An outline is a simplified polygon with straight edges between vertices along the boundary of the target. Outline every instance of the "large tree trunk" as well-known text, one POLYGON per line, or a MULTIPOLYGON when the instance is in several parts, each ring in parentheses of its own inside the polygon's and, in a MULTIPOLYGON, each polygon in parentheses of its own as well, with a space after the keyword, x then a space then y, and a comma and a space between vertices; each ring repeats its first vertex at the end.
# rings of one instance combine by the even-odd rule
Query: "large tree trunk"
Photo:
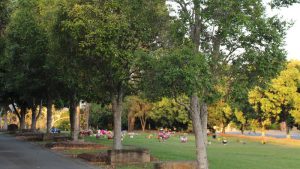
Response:
POLYGON ((208 115, 207 104, 203 102, 202 103, 201 105, 200 118, 202 126, 203 133, 203 137, 205 145, 207 146, 207 122, 208 115))
POLYGON ((70 127, 71 134, 72 136, 72 131, 74 131, 74 122, 73 118, 74 120, 75 109, 73 105, 72 106, 72 102, 70 105, 69 112, 70 127))
POLYGON ((197 157, 197 169, 208 169, 208 164, 206 148, 204 139, 203 134, 204 136, 203 131, 204 133, 202 126, 203 126, 200 118, 200 113, 199 100, 198 96, 194 94, 190 99, 192 119, 193 128, 195 136, 196 149, 197 157))
POLYGON ((26 128, 25 123, 26 108, 27 107, 22 106, 21 109, 20 116, 19 121, 20 119, 20 129, 22 130, 26 128))
POLYGON ((8 125, 7 112, 6 110, 3 117, 4 121, 3 129, 6 130, 7 130, 8 125))
POLYGON ((43 102, 44 101, 40 100, 39 110, 37 115, 36 118, 36 122, 38 120, 42 113, 42 109, 43 105, 42 107, 43 102))
POLYGON ((91 104, 89 103, 87 103, 85 110, 85 130, 88 130, 89 128, 89 120, 90 110, 91 104))
POLYGON ((122 108, 123 94, 121 90, 118 93, 118 94, 112 96, 112 110, 114 117, 114 138, 113 149, 118 150, 122 149, 121 136, 122 136, 121 131, 121 120, 122 108))
POLYGON ((128 115, 128 131, 131 132, 134 130, 135 122, 135 117, 132 115, 128 115))
POLYGON ((140 116, 140 121, 143 133, 145 131, 146 123, 146 119, 144 119, 143 115, 141 118, 140 116))
POLYGON ((79 121, 80 109, 78 104, 74 96, 74 98, 71 99, 70 110, 70 116, 71 132, 71 137, 72 141, 78 141, 79 131, 79 121))
POLYGON ((2 114, 0 114, 0 129, 2 129, 3 128, 2 123, 2 114))
POLYGON ((33 105, 32 108, 32 117, 31 130, 35 131, 36 129, 36 124, 37 120, 36 115, 36 105, 33 105))
MULTIPOLYGON (((290 139, 291 138, 289 125, 286 125, 286 138, 290 139)), ((287 124, 287 123, 286 122, 286 124, 287 124)))
POLYGON ((265 132, 265 125, 262 125, 261 134, 262 137, 264 137, 266 133, 265 132))
POLYGON ((226 126, 223 122, 222 127, 222 132, 221 130, 222 134, 225 134, 226 126))
POLYGON ((46 124, 47 128, 47 133, 49 133, 52 126, 51 127, 52 123, 52 110, 53 100, 50 98, 48 98, 47 103, 47 120, 46 124))
POLYGON ((242 135, 244 135, 244 124, 241 124, 240 130, 241 130, 242 135))

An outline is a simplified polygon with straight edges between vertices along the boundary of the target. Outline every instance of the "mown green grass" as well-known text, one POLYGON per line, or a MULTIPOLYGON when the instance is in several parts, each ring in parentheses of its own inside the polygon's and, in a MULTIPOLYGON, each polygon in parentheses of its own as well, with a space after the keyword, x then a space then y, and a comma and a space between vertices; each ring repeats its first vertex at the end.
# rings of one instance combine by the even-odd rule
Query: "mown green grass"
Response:
MULTIPOLYGON (((264 145, 258 142, 243 139, 247 144, 243 144, 235 138, 229 138, 229 141, 227 145, 223 145, 220 141, 210 139, 212 144, 208 146, 208 156, 210 169, 300 169, 300 146, 285 146, 269 144, 268 143, 264 145)), ((146 138, 146 134, 142 134, 132 138, 126 137, 123 142, 124 147, 131 147, 146 148, 150 150, 150 154, 162 161, 174 160, 178 161, 195 160, 195 148, 193 136, 189 136, 189 140, 188 143, 180 143, 179 136, 174 136, 164 142, 160 142, 155 138, 150 139, 146 138)), ((96 142, 105 145, 112 145, 112 140, 108 140, 104 138, 97 139, 93 137, 85 137, 86 141, 96 142)))

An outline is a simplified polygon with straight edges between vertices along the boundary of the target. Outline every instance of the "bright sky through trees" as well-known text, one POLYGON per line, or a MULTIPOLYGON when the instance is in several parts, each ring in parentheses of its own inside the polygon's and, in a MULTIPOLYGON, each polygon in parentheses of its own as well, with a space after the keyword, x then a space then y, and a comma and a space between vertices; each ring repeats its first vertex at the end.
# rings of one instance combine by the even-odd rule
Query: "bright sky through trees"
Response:
POLYGON ((300 51, 299 47, 300 35, 300 4, 295 4, 287 8, 283 8, 279 10, 273 9, 272 11, 269 7, 268 10, 270 13, 271 14, 277 14, 283 17, 284 19, 293 21, 294 23, 294 25, 287 31, 286 44, 285 48, 287 51, 287 59, 290 60, 295 59, 300 60, 300 51))
MULTIPOLYGON (((294 4, 287 8, 276 9, 272 9, 272 11, 269 5, 267 8, 267 10, 270 15, 276 15, 276 14, 283 17, 285 19, 289 21, 293 21, 294 23, 292 27, 287 31, 287 35, 285 41, 286 41, 286 45, 285 48, 287 52, 287 58, 288 60, 292 60, 295 59, 300 60, 300 51, 299 47, 300 35, 300 4, 294 4)), ((169 1, 168 4, 173 7, 175 7, 173 3, 169 1)), ((270 0, 264 0, 266 4, 267 3, 271 1, 270 0)), ((174 15, 173 11, 170 15, 174 15)))

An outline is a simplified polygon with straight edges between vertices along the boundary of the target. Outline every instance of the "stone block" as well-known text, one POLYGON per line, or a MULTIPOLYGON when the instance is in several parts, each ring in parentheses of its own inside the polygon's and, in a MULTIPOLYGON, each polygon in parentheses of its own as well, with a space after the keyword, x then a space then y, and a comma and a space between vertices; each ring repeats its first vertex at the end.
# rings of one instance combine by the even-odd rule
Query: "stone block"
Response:
POLYGON ((77 157, 84 159, 90 162, 95 162, 108 163, 108 157, 106 152, 101 152, 103 153, 92 153, 94 154, 87 153, 79 154, 77 157))
POLYGON ((98 144, 82 142, 64 141, 66 142, 58 142, 48 143, 44 146, 51 149, 61 150, 72 149, 105 149, 108 147, 98 144))
POLYGON ((144 149, 123 149, 121 150, 109 150, 107 151, 108 155, 108 162, 110 165, 121 164, 141 163, 145 163, 150 162, 150 154, 148 150, 144 149))

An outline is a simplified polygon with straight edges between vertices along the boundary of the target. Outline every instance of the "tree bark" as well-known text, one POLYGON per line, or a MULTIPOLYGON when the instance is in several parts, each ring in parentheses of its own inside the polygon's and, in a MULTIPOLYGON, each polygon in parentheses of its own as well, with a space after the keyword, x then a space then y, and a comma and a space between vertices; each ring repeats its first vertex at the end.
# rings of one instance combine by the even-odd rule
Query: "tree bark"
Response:
POLYGON ((226 128, 225 130, 226 127, 224 123, 222 125, 222 132, 221 130, 222 134, 226 134, 225 133, 226 128))
POLYGON ((35 131, 36 129, 36 124, 37 120, 36 115, 36 110, 37 108, 35 104, 32 106, 32 117, 31 130, 35 131))
POLYGON ((26 108, 27 107, 21 106, 20 119, 19 118, 20 122, 20 129, 22 130, 26 128, 25 123, 26 108))
POLYGON ((201 105, 200 118, 202 126, 203 133, 203 137, 205 145, 207 146, 207 122, 208 115, 207 104, 203 102, 202 103, 201 105))
POLYGON ((37 116, 36 115, 36 119, 37 121, 42 113, 42 109, 43 105, 42 107, 43 102, 44 101, 40 100, 39 110, 37 116))
POLYGON ((79 121, 80 109, 78 104, 76 100, 75 101, 75 97, 73 97, 72 99, 71 97, 70 104, 71 102, 70 107, 70 116, 71 132, 71 137, 72 141, 78 141, 79 131, 79 121))
POLYGON ((291 138, 289 125, 286 125, 286 138, 290 139, 291 138))
POLYGON ((265 127, 266 126, 262 125, 262 131, 261 134, 263 138, 265 135, 265 127))
POLYGON ((205 143, 203 136, 203 131, 202 126, 203 126, 201 122, 200 115, 199 99, 197 95, 195 94, 190 97, 190 102, 192 118, 193 130, 194 130, 196 147, 197 161, 197 169, 208 169, 208 164, 206 148, 205 143))
POLYGON ((146 120, 144 119, 142 118, 144 117, 140 117, 140 121, 143 133, 145 130, 146 124, 146 120))
POLYGON ((118 150, 122 149, 121 136, 121 120, 122 108, 123 94, 121 90, 119 90, 117 94, 112 96, 112 110, 114 117, 114 138, 113 149, 118 150))
POLYGON ((46 124, 47 128, 47 133, 49 133, 52 126, 52 108, 53 102, 52 98, 49 97, 47 101, 47 120, 46 124))
POLYGON ((85 110, 85 130, 88 130, 89 128, 89 122, 90 108, 91 104, 89 103, 87 103, 85 110))
POLYGON ((0 129, 2 129, 3 128, 2 123, 2 114, 0 114, 0 129))
MULTIPOLYGON (((199 99, 196 93, 195 94, 194 92, 190 98, 190 112, 192 116, 192 122, 193 128, 195 135, 196 153, 197 155, 197 169, 208 169, 208 164, 206 147, 205 140, 207 136, 206 137, 207 123, 207 109, 206 104, 202 103, 203 104, 199 105, 199 99)), ((196 0, 192 1, 193 5, 193 22, 190 23, 191 37, 192 41, 194 45, 194 51, 199 52, 200 43, 201 23, 202 22, 200 14, 201 12, 201 1, 194 1, 196 0)))
POLYGON ((131 115, 128 115, 128 131, 131 132, 134 130, 135 122, 135 117, 131 115))
POLYGON ((3 129, 6 130, 7 130, 8 125, 7 112, 7 110, 4 114, 3 119, 4 117, 4 122, 3 129))
POLYGON ((70 105, 69 112, 70 127, 71 134, 72 136, 72 131, 74 131, 74 121, 73 118, 74 120, 74 115, 75 109, 73 105, 72 106, 72 102, 70 105))
POLYGON ((244 134, 244 124, 241 124, 241 128, 240 129, 243 136, 244 134))

